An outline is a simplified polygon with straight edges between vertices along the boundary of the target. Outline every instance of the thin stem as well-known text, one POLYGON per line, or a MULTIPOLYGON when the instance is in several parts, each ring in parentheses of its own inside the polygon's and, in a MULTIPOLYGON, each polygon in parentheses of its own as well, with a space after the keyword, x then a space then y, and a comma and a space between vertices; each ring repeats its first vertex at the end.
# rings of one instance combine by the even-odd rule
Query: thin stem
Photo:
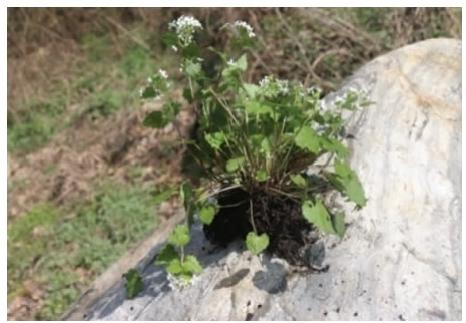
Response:
POLYGON ((247 202, 247 200, 243 200, 243 201, 233 204, 223 205, 219 207, 221 208, 230 208, 239 206, 247 202))
POLYGON ((233 185, 228 187, 227 187, 216 191, 206 196, 205 199, 212 197, 219 194, 219 193, 235 189, 242 187, 242 185, 233 185))
POLYGON ((253 229, 256 235, 258 234, 257 231, 254 220, 253 211, 253 204, 252 199, 248 200, 250 201, 250 210, 251 218, 250 218, 252 226, 253 226, 253 229))
POLYGON ((180 248, 180 260, 182 264, 184 261, 184 255, 185 257, 184 252, 184 248, 182 245, 180 248))

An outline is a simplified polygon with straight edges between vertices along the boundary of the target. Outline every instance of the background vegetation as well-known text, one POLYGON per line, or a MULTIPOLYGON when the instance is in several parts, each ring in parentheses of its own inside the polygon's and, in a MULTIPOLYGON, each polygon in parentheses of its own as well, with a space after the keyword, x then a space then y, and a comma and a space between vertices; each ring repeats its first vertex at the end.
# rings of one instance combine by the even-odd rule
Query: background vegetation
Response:
MULTIPOLYGON (((98 274, 155 228, 160 218, 172 214, 177 206, 171 200, 156 207, 155 193, 180 181, 182 153, 173 145, 174 129, 152 130, 141 127, 141 121, 147 107, 141 107, 138 98, 138 90, 149 74, 161 66, 170 72, 174 67, 172 55, 162 45, 160 38, 168 22, 182 14, 192 14, 202 21, 219 46, 229 41, 216 35, 216 30, 225 22, 240 19, 247 21, 254 27, 261 45, 254 53, 248 78, 254 82, 270 72, 284 78, 304 80, 308 85, 318 85, 326 92, 336 89, 347 76, 364 63, 380 54, 407 44, 433 37, 461 37, 461 9, 446 8, 260 9, 116 9, 8 8, 8 318, 13 319, 57 319, 98 274)), ((186 114, 183 126, 187 130, 193 121, 193 116, 186 114)))

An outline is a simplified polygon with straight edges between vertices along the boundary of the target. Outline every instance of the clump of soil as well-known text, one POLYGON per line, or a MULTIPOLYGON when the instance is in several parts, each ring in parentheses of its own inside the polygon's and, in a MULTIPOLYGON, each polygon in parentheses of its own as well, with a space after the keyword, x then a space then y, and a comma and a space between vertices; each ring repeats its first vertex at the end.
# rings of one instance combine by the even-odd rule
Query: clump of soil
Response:
POLYGON ((237 189, 221 193, 218 197, 220 209, 210 226, 204 226, 204 232, 207 238, 213 243, 223 246, 237 239, 245 239, 246 235, 252 230, 250 207, 250 199, 252 199, 253 205, 254 223, 259 234, 266 232, 269 236, 270 242, 267 251, 286 260, 291 264, 297 266, 309 266, 304 257, 304 249, 314 242, 310 237, 310 233, 315 229, 302 217, 301 205, 298 201, 282 196, 273 195, 260 191, 251 195, 241 189, 237 189))

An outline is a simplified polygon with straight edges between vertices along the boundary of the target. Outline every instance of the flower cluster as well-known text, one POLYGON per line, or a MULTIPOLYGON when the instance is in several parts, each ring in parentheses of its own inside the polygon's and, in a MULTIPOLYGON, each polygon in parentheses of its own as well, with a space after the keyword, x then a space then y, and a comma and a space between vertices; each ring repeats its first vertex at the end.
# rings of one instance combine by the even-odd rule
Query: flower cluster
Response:
POLYGON ((159 69, 158 72, 147 78, 147 85, 140 89, 139 93, 140 97, 144 99, 154 97, 160 96, 164 92, 170 87, 170 83, 168 81, 168 75, 166 71, 162 69, 159 69))
POLYGON ((243 21, 237 20, 233 25, 240 30, 242 30, 241 29, 245 31, 249 38, 252 38, 256 36, 253 30, 252 26, 251 26, 247 23, 243 21))
MULTIPOLYGON (((196 19, 191 16, 184 16, 184 15, 169 23, 169 28, 175 31, 180 42, 183 47, 187 46, 192 42, 195 31, 203 28, 200 22, 196 19)), ((177 50, 175 45, 174 51, 177 50)))
POLYGON ((290 85, 288 80, 284 80, 278 79, 272 76, 265 76, 259 83, 261 93, 265 96, 268 97, 272 97, 270 98, 276 97, 280 95, 287 95, 290 91, 290 85))

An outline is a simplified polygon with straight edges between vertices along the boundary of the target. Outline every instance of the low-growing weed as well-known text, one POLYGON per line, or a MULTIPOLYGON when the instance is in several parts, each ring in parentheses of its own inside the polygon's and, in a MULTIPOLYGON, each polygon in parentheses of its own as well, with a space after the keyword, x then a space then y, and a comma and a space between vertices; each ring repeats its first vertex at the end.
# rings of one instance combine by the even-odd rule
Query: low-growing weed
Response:
MULTIPOLYGON (((212 226, 223 232, 239 229, 238 236, 245 238, 247 248, 256 255, 268 248, 279 255, 294 253, 306 243, 302 232, 307 223, 308 231, 315 228, 325 234, 334 234, 342 237, 345 231, 344 214, 326 203, 325 195, 335 189, 361 209, 367 202, 360 180, 348 164, 349 151, 343 142, 344 130, 343 110, 353 111, 369 104, 363 94, 351 89, 330 106, 323 105, 321 90, 313 87, 307 88, 299 81, 281 79, 273 75, 267 75, 257 84, 247 82, 245 76, 248 69, 248 56, 255 45, 256 35, 252 27, 242 21, 225 24, 218 32, 232 33, 228 53, 221 52, 197 40, 203 28, 200 22, 192 17, 183 16, 169 24, 169 31, 164 37, 165 44, 181 57, 180 72, 186 80, 183 95, 185 100, 196 112, 198 119, 195 138, 183 142, 204 175, 200 186, 195 188, 187 182, 181 185, 179 195, 186 211, 186 221, 175 228, 166 245, 156 259, 156 264, 164 266, 171 275, 187 283, 193 275, 201 272, 201 265, 194 256, 186 254, 185 247, 190 242, 190 228, 196 218, 203 223, 207 237, 212 236, 212 226), (311 164, 318 170, 311 173, 307 172, 311 164), (234 196, 243 196, 232 203, 234 196)), ((140 93, 145 100, 161 96, 164 102, 162 109, 149 113, 144 120, 145 127, 162 128, 170 124, 177 128, 177 116, 183 105, 172 93, 173 83, 165 70, 159 69, 148 78, 147 84, 140 93)), ((287 260, 299 263, 295 254, 287 260)))

